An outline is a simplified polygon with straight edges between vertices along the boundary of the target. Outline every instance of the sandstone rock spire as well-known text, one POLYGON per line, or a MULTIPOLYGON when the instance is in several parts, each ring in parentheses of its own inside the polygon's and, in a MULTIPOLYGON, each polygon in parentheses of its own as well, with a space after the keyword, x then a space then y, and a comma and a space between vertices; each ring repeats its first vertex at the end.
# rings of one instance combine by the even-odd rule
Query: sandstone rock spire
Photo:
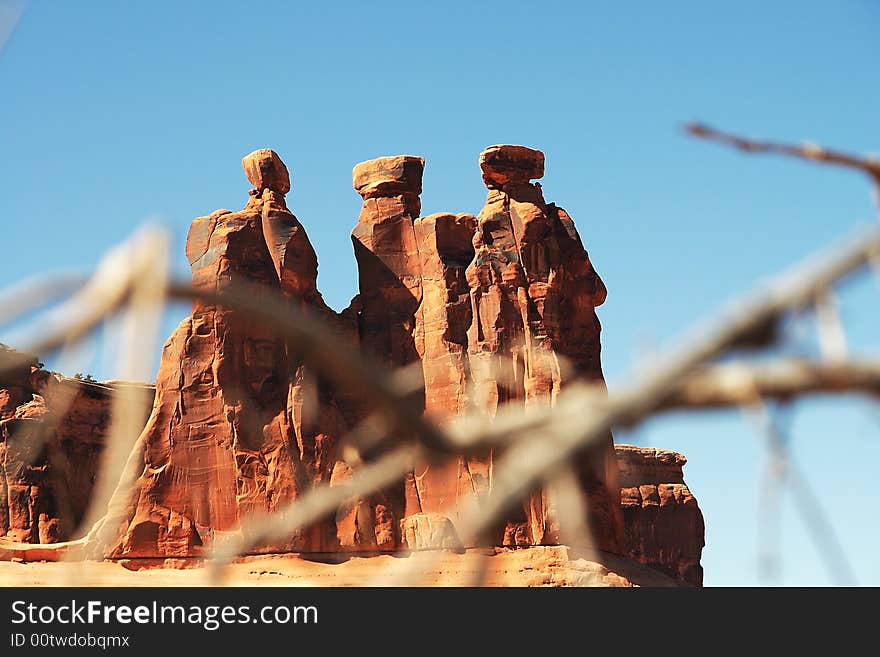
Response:
MULTIPOLYGON (((512 144, 487 147, 478 158, 484 181, 489 190, 485 207, 480 211, 474 241, 475 257, 466 274, 471 292, 473 320, 468 333, 469 360, 475 400, 492 415, 500 404, 551 405, 564 383, 576 377, 602 382, 599 333, 601 328, 594 308, 605 300, 606 288, 592 266, 571 219, 563 209, 545 202, 540 185, 529 181, 544 176, 544 154, 537 150, 512 144)), ((579 477, 590 502, 592 526, 599 548, 619 553, 623 538, 612 438, 609 434, 602 458, 584 459, 578 465, 579 477)), ((551 501, 538 491, 526 505, 520 518, 507 524, 502 541, 506 544, 533 545, 559 540, 551 501)))
MULTIPOLYGON (((240 528, 240 521, 248 513, 267 513, 292 500, 310 486, 330 479, 341 420, 330 396, 317 389, 298 359, 272 330, 243 313, 197 300, 190 316, 181 323, 163 349, 155 402, 145 433, 144 471, 137 484, 128 519, 111 551, 118 556, 179 556, 200 553, 202 546, 240 528), (316 403, 303 402, 311 396, 316 403)), ((275 152, 263 148, 245 157, 242 164, 254 188, 245 207, 237 213, 222 209, 192 222, 186 249, 195 285, 221 291, 230 284, 247 284, 258 297, 275 290, 321 314, 332 314, 316 289, 317 259, 301 224, 287 208, 284 195, 290 189, 288 171, 275 152)), ((335 529, 330 522, 298 535, 273 549, 335 549, 335 529)))
MULTIPOLYGON (((359 304, 358 327, 360 346, 367 355, 392 368, 405 367, 420 361, 414 338, 416 313, 422 299, 420 255, 414 224, 419 215, 424 158, 401 155, 373 159, 357 164, 353 169, 353 186, 363 200, 358 222, 351 233, 359 274, 359 304)), ((357 540, 362 546, 391 551, 402 546, 400 523, 406 514, 406 495, 404 486, 399 484, 363 502, 358 516, 357 540)))
POLYGON ((419 359, 413 343, 414 316, 421 300, 419 252, 413 224, 421 209, 420 198, 424 160, 419 157, 403 155, 373 159, 356 165, 353 170, 353 185, 364 200, 357 224, 351 234, 358 266, 361 312, 360 343, 366 350, 392 367, 403 367, 419 359))

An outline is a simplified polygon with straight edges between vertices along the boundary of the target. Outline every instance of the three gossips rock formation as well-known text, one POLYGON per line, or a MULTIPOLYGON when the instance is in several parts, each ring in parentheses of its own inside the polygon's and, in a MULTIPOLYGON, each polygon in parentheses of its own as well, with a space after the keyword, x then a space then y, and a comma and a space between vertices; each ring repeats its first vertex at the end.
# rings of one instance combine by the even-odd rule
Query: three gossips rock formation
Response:
MULTIPOLYGON (((573 379, 602 383, 600 325, 595 309, 605 301, 606 291, 566 210, 545 201, 538 179, 544 174, 544 154, 523 146, 498 145, 486 148, 478 159, 488 198, 477 216, 442 212, 421 217, 423 158, 405 155, 373 159, 354 166, 353 184, 364 203, 351 235, 359 273, 359 293, 342 313, 327 307, 317 287, 318 259, 302 224, 286 205, 291 186, 287 168, 275 152, 263 148, 244 157, 243 167, 253 188, 241 211, 218 210, 193 222, 185 245, 195 286, 221 292, 229 285, 247 285, 257 294, 277 294, 326 323, 327 329, 387 368, 413 368, 421 373, 423 393, 412 402, 440 424, 469 411, 493 415, 501 405, 552 406, 556 395, 573 379)), ((343 481, 354 469, 341 448, 345 435, 371 415, 369 405, 355 393, 333 389, 305 364, 301 355, 268 327, 239 311, 198 301, 164 346, 153 407, 141 438, 144 466, 107 554, 115 558, 202 556, 212 544, 240 531, 247 515, 271 513, 316 487, 343 481)), ((692 584, 701 582, 702 516, 680 476, 684 457, 654 450, 616 451, 610 433, 601 450, 574 463, 577 480, 589 503, 589 524, 598 549, 635 558, 692 584), (639 473, 660 471, 672 481, 641 481, 639 473), (686 536, 659 535, 655 528, 678 526, 686 536), (619 463, 624 466, 626 482, 619 481, 619 463)), ((480 547, 461 543, 456 531, 460 502, 492 490, 494 453, 488 452, 417 465, 403 482, 340 510, 335 516, 259 550, 322 553, 480 547)), ((520 547, 560 544, 560 525, 552 495, 539 488, 510 514, 481 545, 520 547)))

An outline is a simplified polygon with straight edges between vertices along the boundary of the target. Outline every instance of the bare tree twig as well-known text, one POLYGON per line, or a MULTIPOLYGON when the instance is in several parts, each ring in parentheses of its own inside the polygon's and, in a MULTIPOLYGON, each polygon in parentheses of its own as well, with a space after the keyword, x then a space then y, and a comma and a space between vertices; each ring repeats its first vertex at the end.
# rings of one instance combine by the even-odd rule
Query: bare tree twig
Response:
POLYGON ((15 28, 23 13, 23 4, 20 2, 4 2, 0 4, 0 54, 2 54, 4 47, 11 36, 15 28))
POLYGON ((41 275, 30 278, 4 290, 0 296, 0 325, 8 324, 22 316, 48 304, 55 300, 74 293, 87 282, 87 278, 74 275, 41 275))
POLYGON ((507 508, 541 481, 545 473, 556 470, 570 455, 601 440, 614 424, 635 424, 661 407, 697 367, 736 346, 751 343, 788 312, 809 306, 818 294, 880 254, 880 233, 872 231, 832 251, 830 255, 796 268, 756 297, 733 307, 728 316, 702 337, 687 342, 677 355, 658 363, 630 385, 612 393, 607 400, 600 399, 589 385, 574 385, 560 394, 555 408, 537 409, 523 415, 519 410, 501 409, 491 425, 481 418, 465 418, 452 425, 458 429, 442 432, 413 408, 404 395, 398 394, 380 369, 368 365, 356 351, 341 344, 320 323, 300 313, 291 312, 287 304, 262 304, 244 290, 233 289, 220 293, 171 284, 171 295, 187 299, 195 296, 207 302, 243 309, 284 332, 311 358, 310 365, 336 383, 358 388, 387 410, 391 416, 430 447, 440 446, 446 451, 466 452, 492 445, 512 445, 499 460, 496 469, 496 488, 479 511, 480 521, 468 527, 462 533, 473 532, 472 539, 491 525, 507 508), (535 427, 541 427, 545 440, 534 440, 535 427), (525 435, 530 440, 516 440, 525 435), (570 431, 580 425, 581 431, 570 431))
MULTIPOLYGON (((168 257, 168 233, 162 229, 152 228, 141 232, 135 244, 138 260, 133 269, 144 270, 148 267, 151 275, 131 279, 132 289, 125 309, 120 344, 120 362, 123 379, 137 380, 148 375, 151 368, 151 346, 155 345, 159 327, 160 313, 156 312, 164 300, 169 268, 168 257)), ((83 522, 83 527, 93 527, 114 504, 113 497, 119 487, 120 473, 127 478, 127 462, 131 455, 138 452, 137 448, 143 428, 141 412, 142 397, 135 390, 120 385, 112 394, 111 424, 101 457, 101 463, 83 522)))
POLYGON ((592 531, 589 525, 588 502, 581 488, 576 472, 571 466, 567 466, 547 479, 548 494, 553 500, 558 518, 561 543, 584 551, 586 558, 591 561, 598 561, 598 556, 592 531))
POLYGON ((670 397, 663 402, 658 410, 681 410, 729 407, 752 402, 755 394, 767 399, 788 400, 809 394, 852 393, 861 393, 874 397, 880 397, 880 358, 816 363, 805 359, 779 359, 764 363, 729 363, 696 370, 681 383, 670 397))
MULTIPOLYGON (((47 327, 38 338, 23 347, 24 351, 44 355, 52 352, 64 343, 72 344, 89 333, 107 316, 127 302, 135 281, 152 280, 156 273, 153 269, 153 263, 146 257, 154 252, 149 245, 157 238, 158 230, 151 227, 145 227, 128 240, 108 253, 99 265, 95 273, 70 299, 51 311, 43 321, 43 326, 47 327)), ((0 373, 24 364, 24 358, 10 354, 0 373)))
POLYGON ((807 144, 798 146, 780 143, 749 139, 734 134, 721 131, 699 123, 690 123, 685 125, 685 130, 695 137, 713 140, 750 153, 768 153, 781 154, 808 160, 854 168, 862 171, 871 177, 875 185, 880 186, 880 160, 853 155, 827 149, 817 145, 807 144))
POLYGON ((822 357, 829 360, 844 360, 847 355, 847 343, 845 331, 842 324, 834 295, 829 290, 817 296, 815 308, 819 341, 822 357))
POLYGON ((819 553, 831 576, 838 585, 851 586, 856 584, 855 572, 842 547, 833 525, 828 518, 812 488, 800 473, 793 461, 781 432, 770 412, 764 403, 759 400, 748 408, 750 417, 759 431, 766 439, 768 448, 776 466, 778 479, 789 484, 792 490, 796 506, 806 527, 818 549, 819 553))

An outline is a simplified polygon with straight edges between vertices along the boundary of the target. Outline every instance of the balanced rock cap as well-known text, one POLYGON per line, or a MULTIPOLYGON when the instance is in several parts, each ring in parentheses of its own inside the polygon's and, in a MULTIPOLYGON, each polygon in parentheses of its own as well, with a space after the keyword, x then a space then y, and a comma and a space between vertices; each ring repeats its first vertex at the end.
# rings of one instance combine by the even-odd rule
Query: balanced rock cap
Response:
POLYGON ((422 188, 422 177, 425 160, 421 157, 406 155, 397 155, 378 158, 359 163, 353 169, 353 186, 363 198, 387 197, 408 194, 420 195, 422 188))
POLYGON ((480 153, 479 162, 482 173, 483 180, 487 187, 491 188, 503 186, 509 184, 525 184, 531 180, 543 177, 544 171, 544 153, 538 150, 518 145, 494 145, 486 148, 480 153))
POLYGON ((291 188, 288 170, 279 156, 273 150, 264 148, 256 150, 244 157, 242 161, 243 167, 248 179, 258 191, 268 188, 285 195, 291 188))

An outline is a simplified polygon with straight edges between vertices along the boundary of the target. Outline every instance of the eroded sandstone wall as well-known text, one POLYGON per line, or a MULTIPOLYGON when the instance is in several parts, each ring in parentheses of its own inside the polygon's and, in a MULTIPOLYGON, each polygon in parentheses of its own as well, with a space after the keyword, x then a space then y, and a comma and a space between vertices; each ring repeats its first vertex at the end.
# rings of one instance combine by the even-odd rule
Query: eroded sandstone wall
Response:
MULTIPOLYGON (((66 377, 43 370, 33 357, 19 368, 4 371, 0 378, 0 400, 5 400, 6 406, 0 414, 0 536, 16 541, 36 543, 54 543, 74 536, 88 507, 110 426, 110 410, 114 393, 122 388, 136 400, 144 422, 149 412, 154 392, 153 385, 118 382, 95 383, 66 377)), ((0 370, 12 351, 0 345, 0 370)))
POLYGON ((687 460, 683 455, 670 451, 651 448, 640 448, 628 445, 616 445, 616 452, 620 472, 621 502, 624 517, 625 549, 630 558, 657 569, 680 581, 697 586, 702 585, 703 575, 700 559, 704 541, 704 520, 696 500, 683 479, 683 467, 687 460))

